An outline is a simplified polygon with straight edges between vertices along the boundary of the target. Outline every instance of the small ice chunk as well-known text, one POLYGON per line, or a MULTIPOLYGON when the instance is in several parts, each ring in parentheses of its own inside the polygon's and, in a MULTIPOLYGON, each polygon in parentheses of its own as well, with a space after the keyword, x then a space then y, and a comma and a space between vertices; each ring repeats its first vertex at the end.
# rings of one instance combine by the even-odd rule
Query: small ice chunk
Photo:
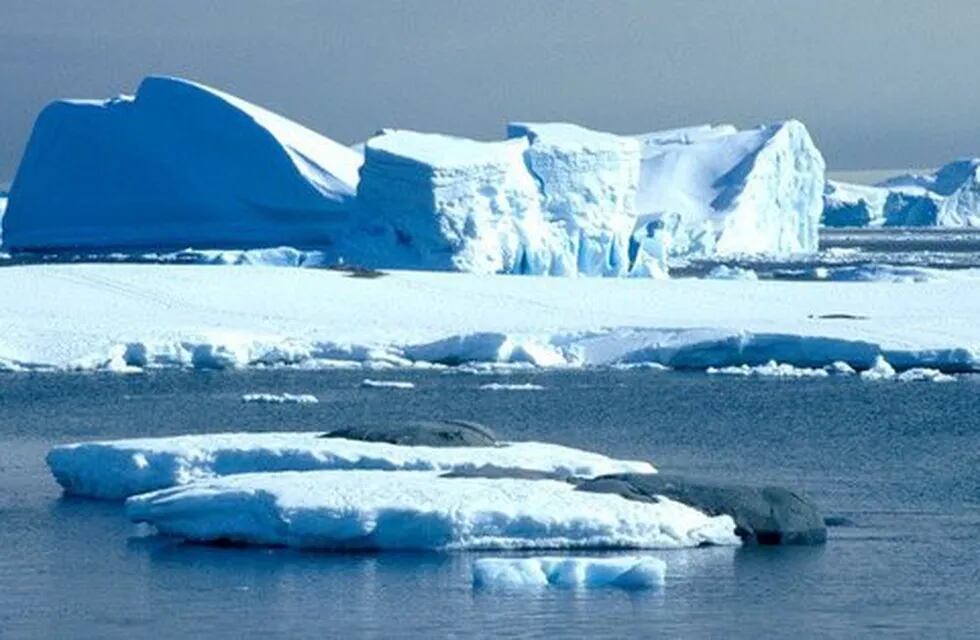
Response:
POLYGON ((955 376, 944 373, 938 369, 928 368, 911 368, 897 375, 896 380, 903 382, 923 381, 942 382, 951 382, 956 380, 955 376))
POLYGON ((854 375, 856 372, 851 365, 844 361, 836 361, 827 367, 828 372, 833 375, 854 375))
POLYGON ((473 566, 473 583, 475 588, 488 589, 514 589, 553 586, 572 588, 616 587, 631 590, 657 589, 664 585, 666 566, 662 560, 648 556, 627 556, 598 558, 578 557, 485 558, 477 559, 473 566))
POLYGON ((414 389, 416 384, 407 381, 364 379, 359 386, 366 388, 378 388, 401 389, 414 389))
POLYGON ((887 361, 882 355, 877 355, 871 368, 861 372, 860 377, 865 380, 874 381, 890 379, 896 377, 896 371, 887 361))
POLYGON ((709 279, 754 281, 758 279, 758 275, 754 270, 735 266, 730 266, 722 264, 715 267, 705 276, 709 279))
POLYGON ((543 386, 531 383, 488 383, 480 386, 480 389, 484 390, 503 391, 523 391, 544 390, 543 386))
POLYGON ((279 394, 267 393, 250 393, 242 396, 242 401, 246 403, 285 404, 315 404, 319 402, 315 395, 307 394, 297 394, 283 393, 279 394))
POLYGON ((706 373, 713 375, 729 375, 751 377, 801 378, 810 377, 826 377, 830 374, 824 369, 815 368, 797 367, 792 365, 771 360, 763 365, 751 366, 747 364, 717 368, 708 366, 706 373))

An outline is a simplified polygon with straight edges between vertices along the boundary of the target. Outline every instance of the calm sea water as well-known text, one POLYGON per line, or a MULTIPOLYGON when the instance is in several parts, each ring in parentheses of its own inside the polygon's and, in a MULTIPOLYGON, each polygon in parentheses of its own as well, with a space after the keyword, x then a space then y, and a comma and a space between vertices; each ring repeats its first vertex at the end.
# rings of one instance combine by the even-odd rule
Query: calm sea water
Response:
POLYGON ((644 371, 499 375, 371 373, 371 378, 410 379, 419 386, 413 391, 357 388, 362 372, 157 373, 132 376, 47 374, 0 376, 0 638, 211 637, 590 637, 975 637, 980 615, 980 383, 974 379, 948 384, 865 383, 855 380, 749 380, 644 371), (42 461, 50 445, 73 440, 228 430, 327 429, 346 423, 433 416, 470 418, 493 425, 504 439, 546 439, 617 455, 651 459, 664 470, 724 480, 780 483, 802 490, 830 515, 847 518, 853 525, 833 528, 828 545, 818 548, 706 549, 654 553, 668 563, 667 587, 654 593, 549 591, 514 594, 475 592, 469 584, 473 554, 340 554, 194 546, 158 538, 126 521, 118 505, 62 497, 42 461), (321 404, 301 406, 241 404, 245 392, 316 393, 321 404), (482 391, 477 386, 496 379, 545 385, 544 392, 482 391))

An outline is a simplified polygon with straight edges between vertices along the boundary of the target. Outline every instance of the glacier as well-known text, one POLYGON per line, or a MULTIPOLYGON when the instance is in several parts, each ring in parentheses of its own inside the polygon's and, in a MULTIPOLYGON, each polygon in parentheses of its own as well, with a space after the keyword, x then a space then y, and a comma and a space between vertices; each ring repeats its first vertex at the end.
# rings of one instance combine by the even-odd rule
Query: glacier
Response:
POLYGON ((816 252, 818 245, 818 225, 823 206, 825 163, 804 125, 794 119, 739 132, 730 126, 705 126, 640 135, 642 160, 636 206, 638 217, 635 234, 638 244, 643 238, 660 236, 671 255, 719 255, 752 254, 790 255, 816 252))
POLYGON ((947 163, 931 174, 904 174, 887 179, 874 186, 862 186, 829 180, 824 199, 823 225, 831 227, 907 227, 926 226, 949 227, 980 227, 980 158, 966 158, 947 163))
POLYGON ((346 225, 354 199, 361 157, 352 150, 265 109, 199 83, 171 77, 149 77, 143 80, 134 96, 123 95, 107 100, 61 100, 48 105, 39 116, 10 190, 8 211, 3 220, 4 247, 8 250, 35 250, 132 247, 259 247, 285 245, 307 247, 329 245, 346 225))
POLYGON ((535 442, 509 442, 493 447, 451 447, 410 446, 320 436, 322 432, 266 432, 262 433, 222 433, 65 444, 52 448, 47 457, 47 464, 58 483, 68 494, 111 500, 204 479, 253 472, 331 470, 433 470, 438 472, 463 471, 487 467, 541 471, 558 475, 590 477, 621 472, 654 473, 656 469, 648 462, 611 459, 603 455, 554 444, 535 442))
POLYGON ((573 484, 559 481, 500 478, 449 478, 425 471, 354 471, 263 472, 215 478, 130 497, 125 504, 129 519, 150 524, 160 533, 200 542, 230 541, 238 543, 340 550, 359 549, 398 550, 662 548, 690 548, 708 544, 740 545, 731 516, 710 516, 684 504, 664 498, 655 503, 621 499, 618 495, 576 491, 573 484))
POLYGON ((594 557, 559 556, 554 557, 498 558, 479 558, 473 564, 473 586, 478 589, 517 589, 553 586, 567 588, 584 588, 613 587, 630 590, 655 589, 663 586, 665 581, 666 563, 662 560, 648 556, 628 556, 594 557))

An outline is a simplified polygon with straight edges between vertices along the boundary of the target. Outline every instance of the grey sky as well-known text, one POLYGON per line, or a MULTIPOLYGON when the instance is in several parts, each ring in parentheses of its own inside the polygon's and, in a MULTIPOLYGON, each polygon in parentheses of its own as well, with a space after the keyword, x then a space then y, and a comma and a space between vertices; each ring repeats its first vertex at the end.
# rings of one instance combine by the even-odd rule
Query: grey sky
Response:
POLYGON ((932 166, 962 154, 980 155, 980 81, 980 0, 725 0, 545 1, 519 0, 311 1, 287 0, 0 0, 0 182, 12 178, 35 116, 45 103, 57 97, 101 97, 132 90, 144 74, 184 75, 224 89, 287 115, 335 139, 353 143, 382 126, 399 126, 489 138, 502 136, 506 119, 561 119, 618 132, 638 132, 709 121, 747 125, 794 116, 806 122, 833 169, 932 166))

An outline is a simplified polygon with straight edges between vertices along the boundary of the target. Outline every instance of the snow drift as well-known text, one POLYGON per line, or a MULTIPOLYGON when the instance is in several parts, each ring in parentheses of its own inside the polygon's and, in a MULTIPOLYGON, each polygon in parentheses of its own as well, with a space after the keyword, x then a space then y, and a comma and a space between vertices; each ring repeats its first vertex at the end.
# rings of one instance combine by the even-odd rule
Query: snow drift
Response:
POLYGON ((667 498, 655 503, 627 500, 615 495, 575 491, 574 484, 552 480, 445 478, 431 472, 405 471, 312 471, 250 474, 222 477, 132 497, 125 504, 130 519, 151 524, 161 533, 203 542, 228 541, 251 544, 296 546, 301 548, 406 550, 608 548, 678 548, 713 544, 740 545, 731 516, 711 516, 667 498))
POLYGON ((737 132, 730 126, 707 126, 653 133, 637 136, 643 147, 636 207, 639 214, 635 240, 642 252, 644 239, 657 237, 672 255, 726 255, 751 253, 781 255, 816 252, 818 242, 818 228, 823 202, 825 163, 803 124, 792 120, 737 132))
POLYGON ((59 484, 70 494, 103 499, 119 499, 132 495, 185 483, 204 478, 254 472, 297 470, 433 470, 441 472, 470 470, 485 467, 528 470, 586 477, 623 472, 650 473, 656 471, 649 463, 638 461, 619 461, 599 454, 548 443, 516 442, 497 447, 438 448, 318 437, 319 433, 221 433, 69 444, 55 447, 48 454, 47 463, 59 484))
POLYGON ((356 152, 280 116, 231 95, 194 82, 169 77, 147 77, 134 96, 123 95, 109 100, 68 100, 54 102, 40 113, 10 192, 9 210, 3 221, 4 247, 14 250, 133 247, 255 247, 280 245, 323 246, 334 240, 349 213, 355 193, 360 156, 356 152))

